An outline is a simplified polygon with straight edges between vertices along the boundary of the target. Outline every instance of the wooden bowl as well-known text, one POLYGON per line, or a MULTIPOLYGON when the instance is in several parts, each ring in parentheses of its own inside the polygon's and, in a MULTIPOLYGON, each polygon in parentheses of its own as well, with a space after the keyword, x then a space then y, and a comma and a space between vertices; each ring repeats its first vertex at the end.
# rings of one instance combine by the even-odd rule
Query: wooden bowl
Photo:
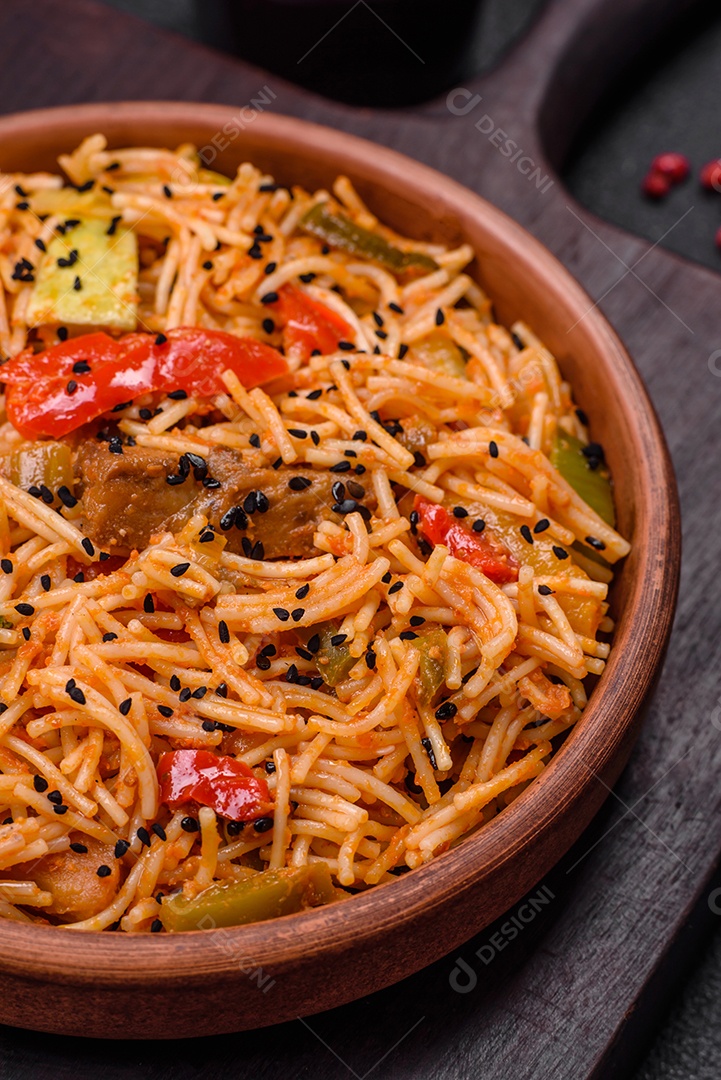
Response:
POLYGON ((248 158, 283 181, 326 187, 338 172, 347 173, 380 218, 412 237, 471 242, 479 258, 472 271, 493 298, 501 323, 523 317, 552 350, 590 418, 593 438, 603 443, 615 481, 619 528, 634 546, 614 585, 611 608, 618 621, 611 658, 578 725, 545 772, 503 813, 458 847, 412 873, 335 906, 236 929, 162 935, 86 934, 0 920, 0 1022, 24 1027, 82 1036, 156 1038, 230 1032, 308 1015, 366 995, 403 978, 459 946, 518 901, 571 846, 596 813, 627 760, 637 731, 640 707, 659 670, 671 628, 677 589, 680 552, 679 509, 672 467, 654 411, 635 368, 612 329, 563 267, 529 234, 489 204, 441 174, 369 142, 291 118, 202 104, 136 102, 68 107, 0 118, 0 169, 9 170, 52 169, 58 154, 75 147, 83 136, 102 130, 112 145, 174 145, 188 141, 212 149, 213 167, 229 171, 248 158))

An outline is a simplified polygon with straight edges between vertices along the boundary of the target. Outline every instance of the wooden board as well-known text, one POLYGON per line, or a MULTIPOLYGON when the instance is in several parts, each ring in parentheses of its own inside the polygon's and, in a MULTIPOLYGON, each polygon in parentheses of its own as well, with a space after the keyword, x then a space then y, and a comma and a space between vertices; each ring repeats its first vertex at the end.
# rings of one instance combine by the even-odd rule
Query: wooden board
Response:
POLYGON ((217 101, 245 106, 267 86, 273 93, 271 107, 377 140, 446 172, 499 205, 546 243, 588 290, 626 342, 656 402, 676 462, 685 517, 685 568, 675 634, 665 669, 630 766, 588 834, 527 905, 446 960, 368 1000, 279 1029, 190 1043, 181 1047, 102 1045, 5 1030, 0 1037, 0 1066, 7 1077, 96 1076, 209 1077, 226 1068, 269 1077, 424 1076, 482 1075, 488 1080, 622 1075, 639 1049, 655 1007, 670 991, 702 915, 681 935, 691 911, 703 912, 721 847, 715 824, 720 806, 721 715, 715 674, 721 639, 716 567, 721 553, 721 485, 714 473, 721 441, 717 416, 721 384, 721 335, 717 311, 719 276, 605 224, 574 203, 553 171, 599 93, 650 36, 650 31, 692 6, 689 0, 557 0, 497 72, 466 84, 463 92, 413 112, 378 112, 342 107, 314 98, 259 70, 201 49, 84 0, 68 2, 6 0, 0 11, 0 107, 4 111, 77 101, 158 98, 217 101))

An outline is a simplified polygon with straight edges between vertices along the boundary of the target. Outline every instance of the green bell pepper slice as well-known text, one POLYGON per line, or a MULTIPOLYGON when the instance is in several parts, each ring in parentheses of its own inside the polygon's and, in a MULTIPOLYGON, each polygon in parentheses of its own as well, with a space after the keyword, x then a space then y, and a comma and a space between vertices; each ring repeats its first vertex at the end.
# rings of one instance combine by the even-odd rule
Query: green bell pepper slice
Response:
POLYGON ((584 443, 558 426, 550 455, 551 463, 582 499, 608 524, 613 527, 615 523, 615 517, 610 474, 605 464, 599 464, 597 468, 591 468, 588 457, 583 453, 584 443))
POLYGON ((190 900, 181 893, 163 898, 160 919, 166 931, 180 932, 236 926, 270 919, 329 903, 338 898, 326 863, 313 863, 303 867, 268 870, 253 874, 242 880, 225 883, 215 883, 190 900))
POLYGON ((317 203, 300 219, 300 227, 309 233, 316 236, 328 244, 356 256, 373 260, 396 274, 411 271, 428 273, 438 269, 438 265, 432 258, 419 252, 404 252, 390 244, 385 238, 358 225, 343 214, 330 212, 323 203, 317 203))

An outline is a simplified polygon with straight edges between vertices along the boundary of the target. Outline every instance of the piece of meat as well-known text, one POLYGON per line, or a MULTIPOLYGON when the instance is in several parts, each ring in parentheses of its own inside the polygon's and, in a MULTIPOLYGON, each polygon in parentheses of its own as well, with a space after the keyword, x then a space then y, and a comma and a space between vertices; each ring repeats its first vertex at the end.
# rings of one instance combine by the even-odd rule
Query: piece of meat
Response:
POLYGON ((10 869, 2 872, 3 876, 14 880, 33 881, 43 890, 51 893, 53 900, 52 905, 41 909, 43 914, 59 917, 64 922, 72 922, 90 918, 106 908, 113 900, 120 884, 120 868, 112 847, 82 833, 71 833, 70 840, 87 846, 87 852, 83 853, 70 850, 49 854, 31 862, 17 864, 10 869), (102 866, 108 867, 111 872, 106 876, 98 876, 97 870, 102 866))
MULTIPOLYGON (((123 448, 123 454, 112 453, 107 443, 88 440, 78 451, 76 471, 82 495, 81 500, 87 535, 100 547, 111 552, 146 548, 153 534, 166 530, 178 532, 193 514, 203 513, 217 529, 230 508, 247 506, 237 519, 247 527, 223 530, 230 551, 243 553, 242 538, 247 537, 251 544, 261 540, 266 558, 306 557, 314 553, 313 536, 321 520, 342 520, 331 508, 337 502, 332 493, 333 484, 345 478, 307 466, 281 466, 277 469, 249 464, 239 453, 225 448, 214 448, 205 460, 207 467, 192 467, 183 483, 169 484, 166 477, 183 472, 177 455, 137 446, 123 448), (262 492, 261 510, 252 511, 252 492, 262 492), (295 490, 288 485, 302 477, 312 482, 301 490, 295 490), (220 487, 205 485, 217 481, 220 487)), ((363 485, 352 479, 349 485, 361 503, 371 508, 376 504, 363 485)))

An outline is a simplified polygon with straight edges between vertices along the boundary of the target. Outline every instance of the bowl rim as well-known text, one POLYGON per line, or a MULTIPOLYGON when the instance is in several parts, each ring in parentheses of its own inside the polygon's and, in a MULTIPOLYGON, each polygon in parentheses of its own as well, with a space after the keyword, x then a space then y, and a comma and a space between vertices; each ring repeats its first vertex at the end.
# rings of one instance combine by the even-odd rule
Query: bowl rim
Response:
MULTIPOLYGON (((33 977, 28 961, 43 947, 36 977, 60 983, 110 986, 139 984, 168 985, 206 977, 229 978, 238 970, 238 955, 251 956, 255 965, 276 970, 301 964, 305 955, 329 956, 352 945, 366 945, 429 914, 508 861, 529 842, 539 843, 568 804, 578 801, 591 783, 598 781, 625 739, 661 664, 672 626, 680 562, 680 517, 674 471, 657 416, 637 370, 619 338, 585 291, 550 251, 510 217, 455 180, 403 154, 360 137, 294 117, 265 112, 256 116, 252 129, 270 145, 294 147, 306 155, 341 157, 374 185, 402 177, 411 194, 420 189, 438 194, 451 217, 482 217, 484 230, 506 248, 515 242, 523 259, 544 271, 549 283, 549 304, 561 299, 585 313, 585 330, 603 364, 613 372, 635 413, 636 470, 645 490, 651 493, 636 509, 636 571, 627 593, 623 649, 616 638, 607 667, 572 735, 531 787, 493 820, 454 849, 392 882, 334 905, 242 927, 192 931, 177 935, 121 935, 93 932, 68 936, 66 928, 27 925, 0 918, 0 971, 33 977), (617 704, 611 740, 599 743, 596 733, 604 711, 603 691, 622 686, 626 696, 617 704)), ((0 117, 0 149, 16 137, 44 136, 72 125, 101 131, 116 124, 141 129, 152 120, 190 121, 219 129, 239 112, 233 105, 167 101, 122 101, 37 109, 0 117)))

